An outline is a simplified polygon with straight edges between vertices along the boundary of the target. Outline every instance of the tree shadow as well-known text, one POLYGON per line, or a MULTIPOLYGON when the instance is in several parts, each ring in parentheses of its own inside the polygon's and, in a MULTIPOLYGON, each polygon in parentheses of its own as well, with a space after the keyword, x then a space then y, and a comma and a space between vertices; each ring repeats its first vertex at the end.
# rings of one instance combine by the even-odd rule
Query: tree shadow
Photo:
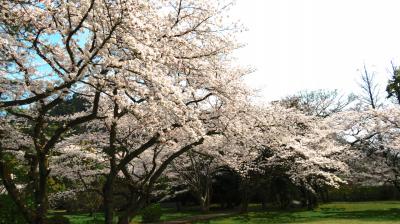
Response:
MULTIPOLYGON (((333 219, 340 219, 344 220, 349 219, 355 220, 354 219, 366 222, 369 221, 380 221, 384 222, 387 221, 400 221, 400 208, 393 208, 385 210, 374 210, 352 211, 347 211, 343 208, 323 208, 316 211, 294 212, 252 212, 247 214, 235 216, 228 219, 235 223, 256 223, 254 224, 263 223, 297 223, 299 222, 304 223, 316 221, 320 220, 333 219)), ((210 222, 204 221, 198 223, 208 223, 210 222)))
POLYGON ((398 208, 389 208, 391 209, 381 210, 374 210, 352 211, 343 211, 339 212, 333 211, 323 211, 322 213, 326 213, 326 217, 340 219, 357 219, 365 221, 372 221, 376 220, 389 221, 400 221, 400 209, 398 208))

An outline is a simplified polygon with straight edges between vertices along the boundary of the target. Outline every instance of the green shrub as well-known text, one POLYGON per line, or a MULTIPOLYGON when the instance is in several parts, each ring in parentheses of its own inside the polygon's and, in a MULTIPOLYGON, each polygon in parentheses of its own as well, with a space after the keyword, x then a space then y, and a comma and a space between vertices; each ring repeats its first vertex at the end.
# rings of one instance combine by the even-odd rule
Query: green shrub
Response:
POLYGON ((0 224, 22 224, 26 223, 22 215, 19 211, 19 210, 11 198, 7 195, 0 195, 0 224))
POLYGON ((70 224, 70 222, 68 218, 64 216, 60 215, 56 215, 56 216, 51 217, 46 220, 47 223, 50 224, 70 224))
POLYGON ((150 205, 142 210, 142 221, 146 223, 151 222, 155 222, 159 221, 162 215, 162 210, 160 205, 158 204, 154 204, 150 205))

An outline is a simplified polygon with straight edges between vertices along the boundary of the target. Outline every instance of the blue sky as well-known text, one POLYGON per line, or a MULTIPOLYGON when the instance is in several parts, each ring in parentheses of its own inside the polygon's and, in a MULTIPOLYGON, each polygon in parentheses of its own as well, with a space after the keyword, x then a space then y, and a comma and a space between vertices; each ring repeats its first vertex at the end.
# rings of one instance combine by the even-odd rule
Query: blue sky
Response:
POLYGON ((241 64, 253 66, 257 70, 247 78, 247 82, 253 87, 261 90, 261 96, 267 100, 277 99, 304 89, 317 89, 321 88, 338 89, 344 92, 355 92, 359 90, 357 82, 364 62, 370 70, 375 72, 378 80, 382 83, 382 90, 389 75, 390 61, 400 65, 400 5, 400 1, 392 0, 238 0, 231 12, 233 18, 239 19, 249 30, 239 36, 239 40, 247 45, 235 53, 241 64))

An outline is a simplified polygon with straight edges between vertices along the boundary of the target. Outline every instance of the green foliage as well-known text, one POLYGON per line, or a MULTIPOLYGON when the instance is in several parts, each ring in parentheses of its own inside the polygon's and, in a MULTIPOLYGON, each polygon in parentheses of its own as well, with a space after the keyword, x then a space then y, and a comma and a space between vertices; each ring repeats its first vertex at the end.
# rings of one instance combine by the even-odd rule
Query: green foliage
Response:
POLYGON ((160 204, 153 204, 149 206, 142 210, 142 218, 143 222, 147 223, 148 222, 155 222, 159 221, 162 215, 162 210, 160 204))
POLYGON ((3 153, 3 160, 7 165, 11 172, 17 179, 16 181, 22 181, 22 182, 26 180, 26 178, 21 178, 25 175, 22 175, 27 172, 27 168, 21 164, 15 156, 10 153, 3 153))
POLYGON ((48 187, 49 192, 58 192, 62 191, 66 189, 65 184, 52 177, 49 177, 47 181, 48 187))
POLYGON ((386 90, 388 94, 388 98, 393 97, 397 98, 397 99, 400 104, 400 70, 398 69, 394 69, 392 79, 390 79, 386 88, 386 90))
POLYGON ((76 94, 71 96, 66 100, 59 104, 50 111, 50 115, 56 116, 63 115, 61 116, 69 115, 73 114, 77 112, 82 112, 88 109, 90 104, 90 102, 84 98, 78 97, 76 94))
POLYGON ((22 215, 13 201, 8 195, 0 195, 0 224, 23 224, 25 223, 24 219, 22 215))
POLYGON ((46 220, 47 223, 50 224, 69 224, 71 223, 67 217, 61 215, 57 215, 52 217, 51 217, 46 220))

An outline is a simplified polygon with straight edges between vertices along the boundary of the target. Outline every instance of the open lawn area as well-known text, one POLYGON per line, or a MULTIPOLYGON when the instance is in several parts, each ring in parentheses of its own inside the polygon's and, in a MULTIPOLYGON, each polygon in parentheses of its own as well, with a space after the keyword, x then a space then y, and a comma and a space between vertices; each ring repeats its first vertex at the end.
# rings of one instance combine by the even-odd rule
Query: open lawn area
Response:
POLYGON ((244 223, 292 223, 301 224, 305 223, 316 224, 361 224, 365 223, 372 224, 394 224, 400 223, 400 202, 392 201, 386 202, 363 202, 353 203, 349 202, 337 203, 331 203, 322 205, 313 211, 284 212, 280 211, 250 212, 245 215, 238 215, 227 218, 213 220, 201 223, 219 224, 244 223))
MULTIPOLYGON (((163 214, 160 219, 161 219, 161 222, 171 221, 178 220, 185 220, 201 215, 205 215, 199 211, 195 210, 191 208, 182 212, 178 212, 177 213, 175 209, 167 208, 163 208, 163 214)), ((94 216, 88 216, 90 215, 86 213, 78 214, 66 214, 63 212, 53 212, 53 214, 58 213, 62 214, 66 217, 71 221, 71 224, 89 224, 96 223, 96 220, 100 223, 104 222, 104 217, 102 213, 97 213, 96 212, 94 216)), ((142 219, 141 215, 137 215, 132 222, 132 224, 137 223, 141 223, 142 219)), ((117 220, 115 217, 115 222, 116 224, 117 220)))
MULTIPOLYGON (((365 223, 370 224, 394 224, 400 223, 400 201, 383 201, 378 202, 340 202, 324 204, 312 211, 260 211, 257 206, 252 206, 250 212, 244 215, 233 215, 228 217, 212 219, 207 221, 193 222, 198 224, 207 223, 207 224, 256 223, 288 223, 303 224, 307 223, 314 224, 361 224, 365 223)), ((162 222, 192 220, 196 217, 205 217, 199 212, 194 211, 180 212, 175 212, 171 209, 164 209, 164 213, 161 218, 162 222)), ((91 218, 84 214, 80 215, 66 215, 75 224, 86 224, 93 223, 91 218)), ((141 217, 137 216, 132 223, 140 223, 141 217)), ((98 219, 102 220, 101 214, 98 214, 98 219)), ((182 223, 193 223, 191 221, 182 223)), ((210 212, 210 215, 215 214, 210 212)), ((218 212, 216 214, 222 214, 218 212)))

